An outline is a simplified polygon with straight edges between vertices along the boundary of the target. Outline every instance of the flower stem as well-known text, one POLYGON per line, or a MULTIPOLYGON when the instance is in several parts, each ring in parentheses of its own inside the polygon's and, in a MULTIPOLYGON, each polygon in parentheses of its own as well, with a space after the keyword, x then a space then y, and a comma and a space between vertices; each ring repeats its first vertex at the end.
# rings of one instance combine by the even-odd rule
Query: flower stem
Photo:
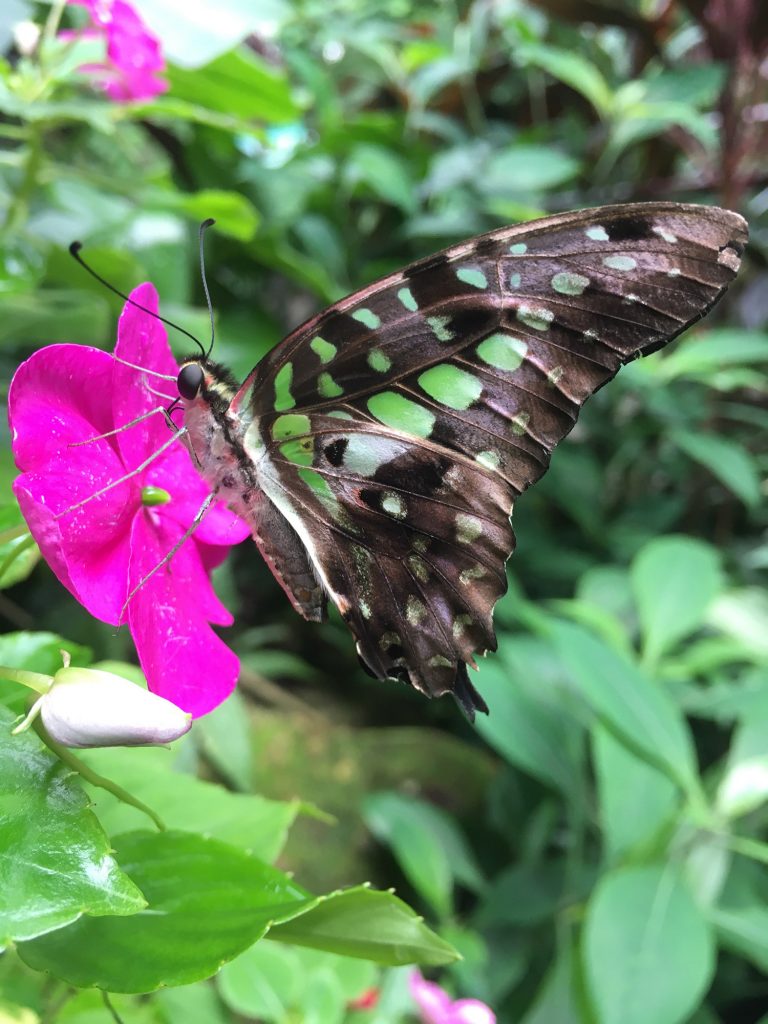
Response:
POLYGON ((48 735, 39 718, 33 727, 45 745, 65 764, 80 775, 83 780, 94 786, 106 790, 122 802, 133 807, 147 815, 153 822, 159 831, 165 831, 166 827, 164 823, 154 810, 116 783, 92 770, 87 764, 69 750, 56 742, 48 735))
POLYGON ((53 681, 53 677, 39 673, 2 666, 0 666, 0 678, 19 683, 41 694, 47 693, 51 686, 53 681))

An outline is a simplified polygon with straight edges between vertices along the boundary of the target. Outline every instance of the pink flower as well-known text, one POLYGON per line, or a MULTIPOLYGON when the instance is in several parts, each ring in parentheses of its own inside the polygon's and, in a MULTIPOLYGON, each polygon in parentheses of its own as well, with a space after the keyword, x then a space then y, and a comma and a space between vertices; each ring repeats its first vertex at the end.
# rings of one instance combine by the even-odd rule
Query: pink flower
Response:
POLYGON ((156 74, 165 70, 165 63, 159 42, 150 32, 136 11, 124 0, 69 0, 73 5, 86 7, 91 19, 91 25, 80 32, 62 32, 60 38, 104 38, 106 45, 106 59, 104 63, 83 65, 78 70, 91 75, 111 98, 118 101, 147 100, 166 91, 169 85, 156 74))
MULTIPOLYGON (((110 437, 92 440, 167 402, 151 393, 148 386, 175 395, 175 386, 116 362, 109 353, 85 346, 62 344, 41 349, 17 369, 8 398, 15 461, 21 472, 13 488, 31 532, 59 580, 96 617, 115 626, 126 617, 150 689, 197 717, 211 710, 227 697, 237 682, 238 660, 212 630, 210 624, 229 625, 233 621, 212 590, 208 572, 224 558, 229 546, 247 537, 247 526, 222 506, 214 505, 171 561, 144 583, 124 608, 129 595, 182 537, 209 492, 181 442, 172 442, 164 453, 128 479, 77 508, 71 507, 136 469, 173 437, 163 416, 159 413, 110 437)), ((120 318, 115 356, 138 366, 174 377, 178 371, 161 322, 127 304, 120 318)), ((156 311, 158 298, 151 284, 143 284, 131 294, 135 302, 156 311)))
POLYGON ((460 999, 455 1001, 437 984, 426 981, 417 969, 409 975, 409 983, 411 994, 418 1007, 423 1024, 495 1024, 496 1018, 492 1010, 483 1002, 473 999, 460 999))

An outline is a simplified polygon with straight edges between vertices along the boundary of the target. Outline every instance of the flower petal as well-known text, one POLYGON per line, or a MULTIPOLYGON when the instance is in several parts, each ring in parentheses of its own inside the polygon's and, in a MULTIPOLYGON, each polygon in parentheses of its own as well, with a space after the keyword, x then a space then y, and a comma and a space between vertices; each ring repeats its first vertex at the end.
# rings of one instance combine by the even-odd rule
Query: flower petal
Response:
MULTIPOLYGON (((151 312, 145 312, 128 303, 124 307, 118 323, 115 357, 151 372, 145 373, 114 361, 114 379, 112 401, 114 421, 118 425, 128 423, 144 413, 167 406, 178 396, 176 381, 178 367, 168 344, 166 331, 162 323, 150 314, 158 312, 157 293, 153 285, 147 282, 134 289, 128 297, 151 312), (162 380, 157 373, 169 376, 171 380, 162 380)), ((171 433, 164 417, 159 413, 117 435, 119 448, 127 465, 139 465, 169 439, 171 433)), ((192 474, 194 468, 186 455, 192 474)))
POLYGON ((78 668, 64 668, 57 671, 52 687, 41 701, 41 716, 46 729, 53 739, 67 747, 131 746, 168 743, 187 732, 191 725, 191 718, 170 702, 119 676, 104 671, 78 668))
MULTIPOLYGON (((236 683, 239 667, 238 659, 213 631, 206 620, 206 612, 210 612, 212 592, 195 544, 188 540, 170 562, 143 584, 127 606, 131 631, 150 689, 197 717, 211 711, 230 694, 236 683)), ((132 532, 130 576, 132 588, 161 562, 181 535, 179 526, 156 510, 145 510, 136 519, 132 532)))
POLYGON ((452 999, 440 986, 424 979, 420 972, 416 970, 409 975, 409 987, 413 998, 418 1007, 422 1021, 426 1024, 451 1024, 452 999))
POLYGON ((119 485, 85 505, 56 519, 56 515, 85 498, 89 498, 104 484, 121 476, 124 470, 115 453, 106 442, 98 441, 91 445, 71 449, 66 456, 54 456, 38 472, 22 474, 14 483, 14 490, 27 523, 46 560, 64 586, 97 618, 116 624, 127 595, 130 523, 138 505, 138 495, 134 484, 130 481, 119 485))
POLYGON ((111 400, 113 361, 109 354, 91 347, 66 344, 47 346, 36 352, 17 369, 9 389, 8 404, 13 442, 13 453, 17 465, 22 471, 39 469, 53 454, 72 452, 70 445, 107 432, 113 428, 111 400))
POLYGON ((493 1011, 484 1003, 475 999, 462 999, 454 1002, 452 1009, 451 1024, 496 1024, 496 1017, 493 1011))

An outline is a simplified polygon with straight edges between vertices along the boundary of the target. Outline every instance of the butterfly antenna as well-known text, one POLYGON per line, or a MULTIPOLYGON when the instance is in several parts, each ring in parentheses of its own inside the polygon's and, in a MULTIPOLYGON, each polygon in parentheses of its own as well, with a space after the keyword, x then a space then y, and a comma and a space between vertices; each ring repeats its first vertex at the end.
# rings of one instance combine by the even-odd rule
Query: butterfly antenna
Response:
POLYGON ((201 223, 199 231, 199 258, 201 278, 209 313, 211 332, 211 340, 207 351, 204 357, 209 358, 214 344, 214 316, 206 277, 204 251, 204 237, 206 230, 215 224, 214 218, 209 218, 201 223))
POLYGON ((204 357, 205 351, 201 342, 190 333, 180 326, 136 302, 105 279, 87 264, 80 254, 83 244, 79 241, 73 241, 69 247, 69 253, 89 274, 103 286, 133 306, 165 324, 193 341, 199 348, 204 357))

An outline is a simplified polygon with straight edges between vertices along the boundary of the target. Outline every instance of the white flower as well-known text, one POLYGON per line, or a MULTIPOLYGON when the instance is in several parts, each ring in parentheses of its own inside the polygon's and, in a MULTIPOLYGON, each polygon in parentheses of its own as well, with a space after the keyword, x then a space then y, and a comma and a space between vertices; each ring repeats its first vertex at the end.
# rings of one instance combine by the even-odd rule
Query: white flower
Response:
POLYGON ((55 674, 51 688, 39 700, 39 712, 46 730, 53 740, 64 746, 77 748, 115 746, 132 746, 168 743, 186 733, 192 725, 192 717, 167 700, 119 676, 100 670, 64 667, 55 674))

